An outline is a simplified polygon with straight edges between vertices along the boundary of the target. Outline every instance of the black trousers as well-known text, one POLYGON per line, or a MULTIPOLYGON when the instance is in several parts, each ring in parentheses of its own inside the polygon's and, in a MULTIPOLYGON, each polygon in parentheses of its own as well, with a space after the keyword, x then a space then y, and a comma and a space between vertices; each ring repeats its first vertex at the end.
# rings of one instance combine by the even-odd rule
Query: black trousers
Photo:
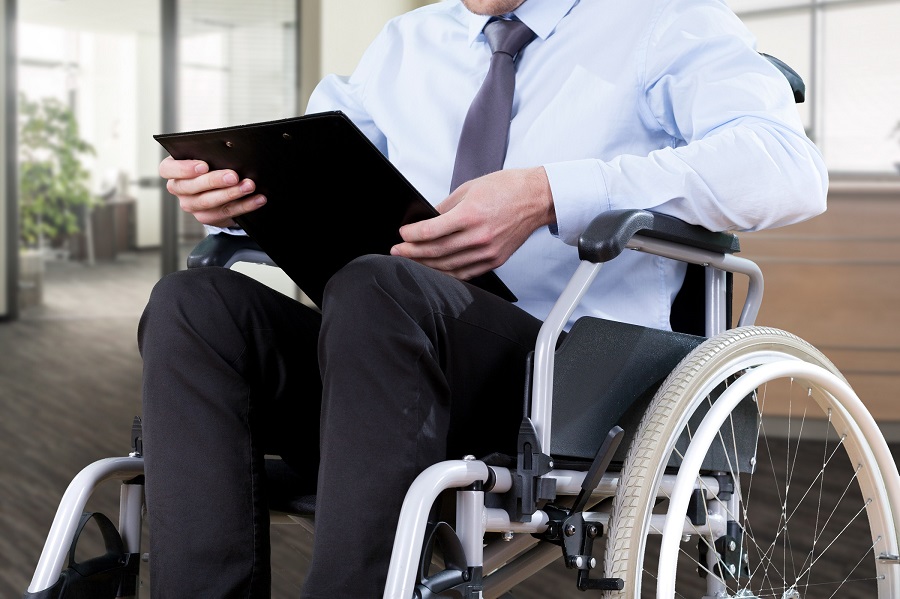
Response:
POLYGON ((268 513, 263 471, 264 455, 278 454, 303 476, 317 496, 313 558, 302 596, 309 598, 380 598, 383 592, 397 517, 407 488, 421 470, 443 459, 513 450, 523 405, 526 356, 532 350, 541 323, 515 306, 488 293, 405 259, 385 256, 364 256, 349 264, 329 281, 319 313, 237 272, 213 267, 177 272, 158 281, 140 322, 138 337, 144 363, 143 396, 144 441, 152 597, 268 597, 271 585, 268 513))

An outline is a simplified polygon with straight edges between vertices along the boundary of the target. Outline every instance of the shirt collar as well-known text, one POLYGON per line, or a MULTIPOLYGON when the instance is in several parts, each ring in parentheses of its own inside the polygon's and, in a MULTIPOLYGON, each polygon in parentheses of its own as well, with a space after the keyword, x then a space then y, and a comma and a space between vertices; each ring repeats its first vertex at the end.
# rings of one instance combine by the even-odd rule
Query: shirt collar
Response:
MULTIPOLYGON (((551 35, 559 23, 580 0, 527 0, 510 15, 514 15, 531 29, 540 39, 545 39, 551 35)), ((468 15, 469 35, 470 44, 474 42, 482 32, 485 25, 492 17, 474 14, 466 11, 468 15)))

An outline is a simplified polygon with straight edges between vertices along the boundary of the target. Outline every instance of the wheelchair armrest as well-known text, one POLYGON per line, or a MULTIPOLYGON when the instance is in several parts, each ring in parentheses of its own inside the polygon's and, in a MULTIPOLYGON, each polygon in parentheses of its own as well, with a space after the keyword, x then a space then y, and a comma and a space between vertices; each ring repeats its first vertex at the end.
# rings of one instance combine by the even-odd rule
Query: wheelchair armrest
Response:
POLYGON ((634 235, 639 234, 721 254, 732 254, 740 251, 739 239, 734 234, 710 231, 697 225, 692 225, 671 216, 640 209, 624 209, 605 212, 594 218, 579 239, 579 258, 595 263, 607 262, 620 255, 634 235))
POLYGON ((187 268, 214 266, 229 268, 236 262, 246 262, 271 265, 275 265, 274 261, 267 255, 253 239, 248 236, 217 233, 207 236, 196 245, 189 254, 187 261, 187 268))

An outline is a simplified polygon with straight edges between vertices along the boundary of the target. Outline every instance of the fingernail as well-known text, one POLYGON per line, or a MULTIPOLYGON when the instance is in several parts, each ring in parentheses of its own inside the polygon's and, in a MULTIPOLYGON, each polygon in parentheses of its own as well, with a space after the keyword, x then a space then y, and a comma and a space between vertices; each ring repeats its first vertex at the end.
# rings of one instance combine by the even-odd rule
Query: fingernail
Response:
POLYGON ((390 249, 390 253, 392 256, 396 256, 400 254, 399 253, 396 248, 396 246, 394 246, 390 249))
POLYGON ((227 185, 235 185, 238 181, 238 179, 236 175, 232 173, 231 173, 224 175, 223 182, 227 185))
POLYGON ((197 163, 194 168, 195 172, 199 174, 203 174, 207 172, 208 170, 208 165, 204 163, 197 163))
POLYGON ((267 201, 266 197, 264 196, 259 196, 253 200, 253 202, 254 206, 258 207, 264 205, 267 201))
POLYGON ((254 188, 253 184, 249 181, 246 180, 240 184, 240 189, 242 192, 247 193, 251 192, 254 188))

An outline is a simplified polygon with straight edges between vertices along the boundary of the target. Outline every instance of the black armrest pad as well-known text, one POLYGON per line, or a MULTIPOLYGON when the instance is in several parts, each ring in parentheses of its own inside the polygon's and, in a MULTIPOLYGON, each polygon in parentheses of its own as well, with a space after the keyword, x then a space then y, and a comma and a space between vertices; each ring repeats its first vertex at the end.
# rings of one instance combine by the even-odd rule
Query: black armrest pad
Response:
POLYGON ((211 266, 225 267, 233 256, 239 251, 262 251, 258 244, 248 236, 238 235, 232 235, 225 233, 218 233, 207 236, 194 247, 188 256, 187 263, 188 268, 211 266))
POLYGON ((740 251, 739 240, 735 235, 728 233, 713 232, 696 225, 692 225, 673 217, 649 211, 636 209, 610 211, 603 213, 593 219, 579 240, 579 258, 597 263, 610 261, 621 253, 634 235, 639 234, 677 243, 687 246, 723 254, 731 254, 740 251))

